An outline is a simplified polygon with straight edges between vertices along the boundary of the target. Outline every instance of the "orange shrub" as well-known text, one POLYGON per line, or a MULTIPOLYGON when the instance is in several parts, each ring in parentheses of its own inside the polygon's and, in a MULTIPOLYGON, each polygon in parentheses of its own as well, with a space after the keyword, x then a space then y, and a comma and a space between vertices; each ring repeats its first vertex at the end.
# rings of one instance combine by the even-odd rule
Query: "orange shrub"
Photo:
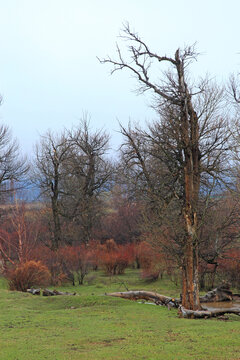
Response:
POLYGON ((79 285, 82 285, 85 277, 88 273, 91 265, 91 259, 92 255, 90 250, 84 244, 77 246, 66 246, 60 249, 59 248, 59 253, 62 263, 62 267, 65 274, 68 279, 72 281, 72 284, 75 285, 75 273, 78 279, 79 285))
POLYGON ((136 245, 135 252, 135 256, 138 267, 141 269, 141 277, 147 280, 153 281, 156 280, 160 277, 162 278, 163 274, 169 267, 169 261, 167 261, 166 255, 164 256, 160 248, 158 249, 153 248, 149 243, 143 241, 136 245))
POLYGON ((145 241, 142 241, 136 245, 135 250, 135 256, 137 264, 137 267, 142 269, 146 269, 150 268, 153 256, 154 255, 153 250, 150 244, 145 241))
POLYGON ((111 239, 106 241, 106 243, 102 246, 101 257, 101 263, 105 270, 107 274, 112 275, 116 275, 123 274, 128 265, 132 262, 133 262, 133 253, 130 248, 130 245, 117 245, 113 239, 111 239))
POLYGON ((45 265, 49 270, 51 275, 51 284, 54 285, 60 285, 67 280, 63 269, 62 260, 62 256, 59 250, 55 251, 51 250, 48 246, 40 245, 36 247, 32 253, 32 260, 37 261, 41 261, 41 263, 45 265))
POLYGON ((36 261, 30 261, 20 264, 16 267, 14 269, 8 270, 6 275, 9 283, 10 290, 25 291, 33 286, 39 286, 48 284, 50 280, 50 273, 47 267, 39 261, 35 262, 36 261))
POLYGON ((93 240, 91 240, 88 245, 88 249, 90 262, 92 267, 92 269, 96 271, 100 265, 101 261, 101 258, 102 246, 99 241, 93 240))

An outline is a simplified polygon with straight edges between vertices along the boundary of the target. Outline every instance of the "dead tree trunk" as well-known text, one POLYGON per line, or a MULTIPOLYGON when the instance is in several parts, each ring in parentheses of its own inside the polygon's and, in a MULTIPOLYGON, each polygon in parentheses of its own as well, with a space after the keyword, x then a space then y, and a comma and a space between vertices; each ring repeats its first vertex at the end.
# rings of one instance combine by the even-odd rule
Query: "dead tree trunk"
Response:
POLYGON ((129 291, 125 292, 120 292, 108 293, 105 295, 109 296, 118 297, 130 300, 140 300, 140 299, 153 302, 157 305, 169 305, 177 308, 179 305, 179 300, 159 294, 155 292, 145 291, 129 291))
POLYGON ((227 313, 230 314, 234 314, 240 316, 240 307, 238 308, 214 309, 210 311, 211 310, 198 310, 196 311, 187 309, 182 306, 180 306, 178 312, 180 316, 180 317, 192 319, 199 318, 208 318, 221 316, 227 313))
MULTIPOLYGON (((119 297, 124 299, 133 300, 139 300, 141 299, 155 303, 157 305, 165 305, 170 309, 171 307, 178 308, 178 312, 180 317, 193 319, 196 318, 208 318, 221 316, 227 313, 239 315, 240 317, 240 304, 239 307, 219 308, 209 310, 203 307, 202 310, 193 310, 187 309, 181 304, 179 299, 174 299, 154 292, 146 291, 128 291, 126 292, 122 292, 106 293, 107 296, 119 297)), ((221 297, 215 297, 215 301, 216 299, 220 299, 217 301, 227 300, 240 299, 240 295, 236 294, 232 294, 231 298, 221 297)), ((202 297, 201 301, 202 300, 206 301, 205 297, 202 297)), ((220 290, 217 291, 220 292, 220 290)))
POLYGON ((194 111, 191 99, 184 77, 184 61, 179 57, 179 49, 175 55, 177 72, 179 81, 179 87, 181 99, 181 118, 180 135, 183 148, 184 158, 184 185, 183 208, 183 214, 185 222, 186 235, 182 270, 182 298, 183 306, 189 309, 196 310, 200 308, 199 291, 198 266, 198 247, 197 224, 197 208, 199 196, 200 178, 200 173, 199 128, 197 113, 194 111))
POLYGON ((74 293, 65 292, 61 292, 54 289, 55 290, 43 289, 42 294, 42 296, 49 296, 64 295, 72 295, 70 296, 76 295, 75 291, 74 293))

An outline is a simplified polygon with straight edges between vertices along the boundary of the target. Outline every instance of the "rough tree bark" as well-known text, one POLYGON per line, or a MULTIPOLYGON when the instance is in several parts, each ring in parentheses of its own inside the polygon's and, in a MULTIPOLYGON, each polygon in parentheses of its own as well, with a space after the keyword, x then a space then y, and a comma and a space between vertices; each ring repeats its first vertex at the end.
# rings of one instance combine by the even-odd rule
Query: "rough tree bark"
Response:
POLYGON ((180 134, 183 146, 185 162, 184 169, 184 182, 185 188, 183 212, 187 234, 185 242, 185 248, 182 269, 182 302, 183 306, 189 309, 195 310, 200 308, 199 291, 198 266, 198 255, 197 214, 197 207, 199 198, 200 178, 200 160, 199 137, 199 127, 197 113, 194 111, 191 99, 184 77, 184 59, 181 59, 179 55, 179 50, 177 50, 175 56, 176 65, 178 76, 181 101, 181 121, 180 134))

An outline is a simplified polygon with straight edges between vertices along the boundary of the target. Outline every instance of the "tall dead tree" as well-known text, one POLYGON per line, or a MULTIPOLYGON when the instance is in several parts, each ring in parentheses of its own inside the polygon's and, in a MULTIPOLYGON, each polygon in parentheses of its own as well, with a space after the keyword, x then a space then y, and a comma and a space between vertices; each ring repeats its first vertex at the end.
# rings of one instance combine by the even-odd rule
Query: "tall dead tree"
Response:
MULTIPOLYGON (((151 183, 151 172, 147 166, 146 156, 141 151, 141 137, 150 144, 150 159, 153 155, 157 142, 160 147, 161 155, 165 154, 165 160, 161 162, 174 177, 175 171, 182 187, 180 196, 175 192, 176 186, 168 201, 171 201, 171 196, 180 198, 181 204, 181 214, 184 226, 184 238, 182 244, 182 303, 185 308, 195 310, 200 308, 198 270, 198 210, 201 181, 205 174, 205 181, 209 183, 211 175, 216 178, 217 167, 220 171, 220 156, 226 146, 228 135, 225 136, 226 126, 225 119, 213 114, 219 104, 221 91, 210 93, 207 80, 202 82, 198 87, 193 87, 190 82, 187 71, 189 64, 198 57, 193 47, 187 47, 183 50, 177 49, 173 57, 161 56, 151 50, 127 24, 123 30, 122 38, 130 43, 129 48, 130 58, 125 60, 118 45, 117 48, 118 60, 109 57, 99 61, 103 63, 110 63, 113 67, 112 73, 118 70, 126 69, 135 74, 139 84, 139 93, 150 90, 155 93, 154 106, 160 116, 164 121, 154 128, 147 134, 140 130, 133 131, 122 128, 122 132, 127 140, 128 149, 130 149, 128 161, 136 160, 141 169, 150 190, 154 189, 154 179, 151 183), (163 66, 164 71, 161 80, 154 81, 154 74, 153 67, 156 63, 163 66), (170 167, 167 158, 172 156, 171 152, 174 156, 175 168, 170 167), (164 139, 163 129, 169 129, 164 139)), ((155 158, 159 156, 155 154, 155 158)))

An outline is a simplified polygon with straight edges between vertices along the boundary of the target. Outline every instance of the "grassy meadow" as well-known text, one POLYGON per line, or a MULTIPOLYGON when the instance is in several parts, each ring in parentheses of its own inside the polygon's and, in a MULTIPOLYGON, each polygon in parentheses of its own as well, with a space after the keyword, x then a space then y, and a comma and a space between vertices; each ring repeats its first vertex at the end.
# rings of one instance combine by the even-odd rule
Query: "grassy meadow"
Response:
POLYGON ((105 276, 102 272, 92 272, 86 278, 85 285, 76 287, 66 286, 57 289, 64 291, 76 291, 78 296, 65 296, 45 297, 7 290, 7 285, 4 279, 0 279, 0 326, 1 330, 0 343, 0 360, 41 360, 45 359, 58 360, 96 360, 101 359, 108 360, 116 360, 201 359, 220 359, 233 360, 240 359, 240 317, 231 314, 228 321, 214 319, 206 320, 196 320, 178 319, 177 310, 169 310, 163 307, 104 296, 105 292, 120 291, 125 291, 125 285, 131 290, 153 290, 166 295, 179 296, 180 288, 166 278, 150 283, 140 279, 136 270, 128 270, 125 275, 114 277, 105 276))

